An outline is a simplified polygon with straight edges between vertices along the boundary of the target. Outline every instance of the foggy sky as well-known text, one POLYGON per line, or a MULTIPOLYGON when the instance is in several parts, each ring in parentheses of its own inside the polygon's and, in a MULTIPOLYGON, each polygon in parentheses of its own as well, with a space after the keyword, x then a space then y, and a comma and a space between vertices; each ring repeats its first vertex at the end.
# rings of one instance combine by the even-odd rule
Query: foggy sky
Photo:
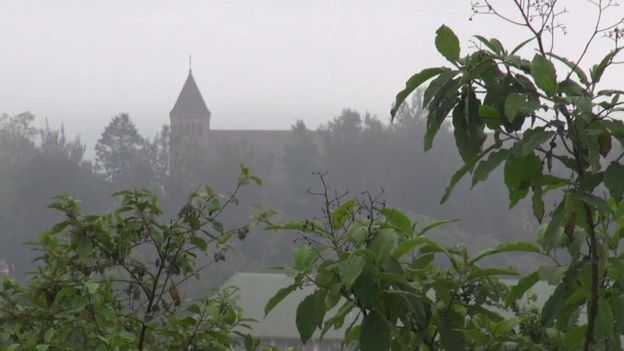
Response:
MULTIPOLYGON (((320 0, 310 1, 288 0, 120 1, 0 0, 0 112, 15 113, 31 110, 42 122, 46 117, 53 128, 63 123, 70 134, 80 134, 90 147, 114 114, 128 111, 144 135, 152 136, 165 122, 188 72, 188 55, 192 54, 193 73, 211 112, 213 128, 288 129, 298 119, 304 119, 309 127, 315 128, 348 107, 373 113, 385 121, 394 96, 411 74, 425 67, 444 63, 433 47, 434 30, 446 23, 460 35, 463 51, 468 49, 470 35, 496 36, 510 47, 529 36, 493 18, 481 17, 469 22, 470 1, 450 0, 320 0)), ((587 34, 595 14, 585 0, 568 0, 571 13, 561 18, 570 25, 568 34, 559 41, 559 51, 574 58, 587 34)), ((590 54, 583 67, 598 60, 611 43, 602 40, 590 54)), ((618 65, 605 83, 618 84, 624 76, 624 65, 618 65)))

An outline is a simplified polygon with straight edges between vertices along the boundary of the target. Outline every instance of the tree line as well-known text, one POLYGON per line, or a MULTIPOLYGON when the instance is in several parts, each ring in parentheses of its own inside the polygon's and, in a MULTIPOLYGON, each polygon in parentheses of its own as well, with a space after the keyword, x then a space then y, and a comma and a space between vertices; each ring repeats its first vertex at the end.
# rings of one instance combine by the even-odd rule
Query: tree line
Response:
MULTIPOLYGON (((247 165, 265 180, 262 187, 251 189, 243 195, 245 203, 267 206, 277 210, 286 219, 320 211, 307 193, 319 186, 315 172, 328 172, 327 178, 335 188, 355 194, 368 191, 405 210, 413 217, 426 221, 436 218, 462 218, 457 225, 439 235, 447 242, 474 244, 473 237, 479 237, 481 245, 529 234, 535 225, 526 206, 519 206, 511 216, 506 210, 504 189, 499 182, 500 174, 495 174, 487 191, 470 192, 467 184, 457 192, 457 196, 444 207, 439 205, 440 192, 460 157, 454 149, 451 131, 442 133, 436 150, 426 155, 420 146, 424 129, 424 111, 418 107, 422 94, 402 107, 394 124, 384 123, 374 116, 347 109, 316 130, 309 130, 302 120, 294 124, 283 149, 258 151, 248 146, 231 144, 219 150, 218 158, 202 158, 201 154, 191 159, 193 178, 219 189, 227 189, 241 164, 247 165)), ((33 114, 25 113, 14 116, 3 115, 0 121, 0 157, 4 166, 0 168, 0 182, 3 195, 0 199, 0 220, 2 227, 0 256, 16 267, 15 272, 21 275, 35 267, 30 261, 34 257, 24 242, 35 239, 37 234, 59 218, 44 206, 58 193, 67 193, 81 200, 86 211, 105 211, 115 204, 110 194, 121 189, 145 188, 162 197, 163 208, 171 212, 184 201, 187 193, 194 190, 187 178, 175 179, 170 169, 170 128, 164 125, 158 134, 150 138, 142 135, 128 114, 122 113, 113 117, 97 141, 93 160, 86 157, 86 147, 79 137, 69 137, 61 126, 57 131, 48 126, 36 128, 33 114)), ((288 249, 293 245, 270 233, 251 237, 248 243, 243 243, 231 267, 238 270, 252 270, 289 260, 288 249)), ((240 222, 247 220, 247 212, 241 208, 229 211, 228 216, 240 222)), ((219 272, 216 284, 232 272, 219 272)))

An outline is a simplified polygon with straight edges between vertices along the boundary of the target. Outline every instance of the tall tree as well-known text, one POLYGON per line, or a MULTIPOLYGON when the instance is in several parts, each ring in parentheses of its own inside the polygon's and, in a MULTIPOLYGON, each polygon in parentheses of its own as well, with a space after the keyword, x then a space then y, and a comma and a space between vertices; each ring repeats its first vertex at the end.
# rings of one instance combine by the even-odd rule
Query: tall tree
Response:
POLYGON ((147 156, 153 172, 155 182, 161 189, 165 187, 168 181, 170 173, 170 127, 167 125, 163 125, 160 132, 151 140, 146 140, 146 148, 147 156))
POLYGON ((25 112, 12 117, 6 114, 0 115, 0 162, 8 167, 5 169, 14 168, 18 163, 22 162, 33 153, 35 146, 33 139, 36 134, 36 128, 32 126, 35 116, 28 112, 25 112))
POLYGON ((113 117, 111 121, 105 129, 95 147, 96 153, 96 166, 98 170, 104 174, 107 180, 119 186, 129 186, 146 185, 139 180, 146 180, 144 173, 141 177, 140 173, 147 171, 146 143, 127 113, 122 113, 113 117))
POLYGON ((319 154, 318 145, 320 141, 316 137, 315 133, 307 129, 305 124, 302 120, 298 120, 292 127, 292 132, 289 139, 284 147, 283 163, 288 173, 288 183, 289 189, 296 194, 295 199, 300 198, 306 187, 311 185, 315 179, 312 175, 313 171, 318 171, 319 163, 319 154))

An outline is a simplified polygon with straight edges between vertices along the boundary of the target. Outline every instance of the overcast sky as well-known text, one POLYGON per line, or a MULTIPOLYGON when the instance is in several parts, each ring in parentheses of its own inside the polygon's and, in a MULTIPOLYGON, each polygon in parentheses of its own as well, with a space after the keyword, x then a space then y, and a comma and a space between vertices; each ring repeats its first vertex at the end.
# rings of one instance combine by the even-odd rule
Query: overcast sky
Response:
MULTIPOLYGON (((0 0, 0 112, 15 113, 30 111, 40 120, 47 119, 54 128, 63 123, 70 133, 79 134, 91 146, 114 114, 128 111, 143 134, 152 136, 165 122, 188 72, 188 55, 192 54, 193 73, 212 115, 212 126, 217 129, 287 129, 299 118, 313 128, 335 116, 347 107, 375 114, 385 121, 394 96, 410 75, 424 67, 443 63, 433 45, 435 30, 445 23, 458 33, 466 51, 471 34, 495 36, 514 45, 527 36, 493 18, 480 17, 470 22, 470 0, 248 0, 158 1, 154 0, 60 1, 0 0)), ((569 24, 569 34, 559 42, 560 50, 572 57, 588 34, 589 23, 594 17, 591 6, 585 0, 565 0, 572 12, 561 19, 569 24)), ((584 63, 594 63, 609 43, 604 40, 584 63)), ((624 64, 613 71, 608 83, 619 83, 624 77, 624 64)), ((624 15, 624 8, 618 8, 616 14, 624 15)))

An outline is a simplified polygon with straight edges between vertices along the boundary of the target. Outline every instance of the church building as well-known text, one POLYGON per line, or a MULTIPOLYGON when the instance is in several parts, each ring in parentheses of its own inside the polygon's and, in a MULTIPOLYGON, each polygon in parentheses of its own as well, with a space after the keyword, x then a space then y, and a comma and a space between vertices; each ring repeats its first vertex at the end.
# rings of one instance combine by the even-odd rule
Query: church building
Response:
POLYGON ((175 175, 182 173, 193 173, 193 166, 202 160, 214 159, 226 148, 236 147, 241 150, 247 150, 257 156, 263 155, 267 158, 269 154, 278 172, 280 167, 285 143, 289 140, 290 130, 220 130, 210 129, 212 116, 194 78, 192 70, 189 70, 188 75, 180 93, 170 113, 171 141, 171 168, 175 175))

